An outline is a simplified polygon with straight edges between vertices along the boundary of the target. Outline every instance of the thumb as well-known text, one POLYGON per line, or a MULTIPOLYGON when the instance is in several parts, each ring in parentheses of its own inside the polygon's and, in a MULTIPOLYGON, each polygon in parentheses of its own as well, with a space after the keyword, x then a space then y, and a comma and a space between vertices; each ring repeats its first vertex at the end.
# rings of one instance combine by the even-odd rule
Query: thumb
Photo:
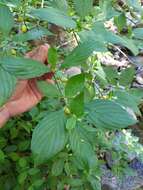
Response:
POLYGON ((6 106, 4 106, 4 107, 0 109, 0 128, 4 126, 7 121, 9 120, 10 116, 9 112, 6 106))
POLYGON ((49 45, 47 44, 43 45, 42 45, 28 53, 26 55, 27 58, 30 58, 41 62, 44 63, 46 62, 48 57, 48 53, 49 45))

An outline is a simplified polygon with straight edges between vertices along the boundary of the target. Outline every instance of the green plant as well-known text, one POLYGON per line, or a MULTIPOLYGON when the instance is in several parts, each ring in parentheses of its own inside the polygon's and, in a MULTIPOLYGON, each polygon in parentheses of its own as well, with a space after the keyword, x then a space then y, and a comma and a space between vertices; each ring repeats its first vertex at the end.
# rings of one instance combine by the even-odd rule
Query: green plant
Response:
POLYGON ((136 123, 137 119, 135 114, 141 115, 140 111, 138 107, 143 97, 142 90, 130 88, 134 77, 135 69, 133 66, 124 70, 119 73, 117 69, 104 67, 99 62, 98 55, 103 55, 116 45, 122 46, 136 56, 139 52, 139 47, 137 39, 140 35, 139 31, 135 31, 127 22, 126 12, 130 12, 134 18, 139 20, 137 13, 142 14, 142 9, 140 4, 128 1, 122 6, 116 1, 111 1, 101 0, 97 6, 93 6, 93 0, 84 1, 74 0, 73 2, 64 0, 59 1, 55 0, 51 1, 27 1, 27 3, 16 1, 8 1, 0 0, 0 21, 1 43, 0 47, 2 51, 0 59, 0 81, 2 85, 0 87, 0 107, 4 104, 12 94, 15 88, 17 80, 25 79, 29 79, 40 76, 50 71, 54 71, 54 78, 55 84, 48 84, 43 81, 38 81, 38 87, 46 97, 37 108, 33 108, 31 112, 24 115, 24 117, 10 122, 5 129, 1 132, 3 136, 0 141, 0 162, 3 166, 0 172, 5 175, 2 177, 1 189, 11 189, 12 178, 15 189, 52 189, 89 189, 101 190, 101 184, 100 178, 102 174, 100 169, 103 159, 101 153, 111 148, 109 140, 109 132, 113 133, 136 123), (35 61, 20 56, 30 48, 30 40, 34 40, 49 35, 53 35, 47 28, 47 22, 57 25, 64 28, 66 32, 74 36, 78 45, 63 59, 61 53, 60 47, 50 47, 48 55, 50 68, 35 61), (80 66, 81 70, 80 74, 68 78, 63 72, 73 66, 80 66), (117 34, 110 30, 104 25, 114 18, 114 23, 117 27, 117 34), (15 181, 15 174, 11 173, 7 176, 7 170, 11 170, 11 161, 15 162, 14 167, 18 175, 18 185, 15 181), (7 146, 7 133, 10 134, 10 142, 15 144, 18 141, 18 146, 7 146), (22 33, 14 33, 24 26, 28 27, 22 33), (33 156, 29 151, 30 138, 33 130, 31 145, 33 156), (5 178, 11 183, 4 184, 5 178), (21 155, 23 151, 27 151, 26 155, 21 155), (122 33, 124 28, 126 28, 127 33, 122 33), (34 159, 35 166, 31 167, 34 159), (22 18, 16 17, 19 13, 22 18), (113 88, 106 90, 110 85, 113 88), (12 125, 18 126, 13 129, 12 125), (33 126, 37 125, 34 129, 33 126))

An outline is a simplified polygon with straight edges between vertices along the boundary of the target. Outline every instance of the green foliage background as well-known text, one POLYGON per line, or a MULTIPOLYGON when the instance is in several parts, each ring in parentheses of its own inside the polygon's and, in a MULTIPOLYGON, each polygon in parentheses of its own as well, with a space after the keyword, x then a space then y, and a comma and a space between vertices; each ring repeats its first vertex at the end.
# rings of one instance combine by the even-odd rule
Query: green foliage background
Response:
POLYGON ((111 151, 115 160, 118 160, 113 167, 113 172, 117 175, 121 177, 128 168, 128 163, 131 154, 138 158, 143 159, 143 150, 137 139, 131 135, 128 131, 122 129, 130 126, 136 124, 141 116, 140 106, 143 98, 143 90, 132 88, 132 84, 136 71, 136 63, 132 63, 130 67, 119 70, 117 68, 102 66, 98 57, 104 55, 108 52, 112 52, 112 48, 119 47, 122 53, 128 53, 133 56, 137 56, 142 48, 142 20, 143 10, 139 1, 133 1, 129 0, 125 2, 114 0, 102 0, 94 2, 91 0, 72 0, 74 1, 62 0, 40 1, 34 0, 22 1, 14 0, 12 1, 0 0, 0 84, 0 106, 4 105, 14 91, 17 81, 21 79, 29 79, 40 76, 50 71, 55 71, 54 78, 56 84, 48 84, 43 81, 38 81, 38 87, 46 97, 40 103, 29 112, 22 115, 9 121, 4 128, 0 130, 0 189, 9 190, 42 190, 46 189, 53 190, 60 190, 67 189, 76 190, 89 189, 101 190, 101 175, 102 177, 101 165, 106 163, 104 157, 105 151, 111 151), (47 37, 55 35, 50 30, 51 23, 63 28, 66 34, 75 38, 77 45, 71 51, 63 49, 61 45, 57 44, 49 49, 49 60, 50 67, 40 64, 36 61, 30 59, 22 58, 25 53, 33 48, 32 42, 37 39, 42 41, 44 36, 45 41, 48 42, 47 37), (83 73, 68 77, 64 71, 73 66, 80 66, 83 73), (120 131, 124 146, 119 142, 113 143, 116 138, 115 131, 120 131), (112 21, 117 30, 112 31, 112 28, 106 26, 112 21), (137 21, 138 26, 135 28, 131 25, 137 21), (134 149, 138 146, 138 152, 134 149), (129 13, 131 18, 127 17, 129 13))

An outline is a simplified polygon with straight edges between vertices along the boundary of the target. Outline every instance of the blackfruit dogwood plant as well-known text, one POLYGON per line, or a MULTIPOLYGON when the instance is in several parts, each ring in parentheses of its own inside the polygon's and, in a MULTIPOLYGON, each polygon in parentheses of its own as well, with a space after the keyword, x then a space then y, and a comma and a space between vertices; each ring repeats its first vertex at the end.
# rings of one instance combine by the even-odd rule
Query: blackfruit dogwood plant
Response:
MULTIPOLYGON (((134 77, 135 72, 135 68, 131 66, 119 73, 115 68, 102 67, 97 55, 109 52, 115 45, 124 48, 134 55, 139 54, 139 46, 135 39, 132 27, 128 25, 125 11, 134 13, 142 11, 141 5, 130 0, 123 2, 124 7, 117 1, 108 0, 110 1, 102 0, 94 2, 91 0, 75 0, 71 1, 65 0, 42 1, 42 5, 37 1, 27 1, 24 5, 24 15, 21 8, 24 2, 16 1, 10 1, 0 0, 0 30, 2 37, 0 47, 2 51, 0 59, 0 107, 4 104, 12 94, 16 86, 17 80, 39 77, 48 72, 54 72, 53 83, 48 84, 40 79, 37 84, 40 91, 45 95, 45 99, 57 104, 53 110, 49 111, 48 106, 43 118, 35 127, 32 135, 31 148, 34 158, 36 167, 42 164, 47 164, 49 168, 47 180, 48 182, 47 188, 52 190, 57 189, 72 189, 76 190, 85 189, 89 189, 101 190, 101 174, 102 155, 105 150, 111 150, 107 139, 117 130, 121 130, 137 123, 137 119, 135 114, 140 115, 140 111, 138 107, 142 96, 139 90, 130 87, 134 77), (70 52, 64 54, 64 59, 61 55, 66 50, 61 50, 58 45, 49 49, 48 58, 49 66, 42 65, 36 61, 21 57, 24 46, 30 45, 30 40, 34 40, 48 35, 52 35, 47 28, 47 23, 53 24, 63 28, 65 32, 75 37, 78 45, 70 52), (24 16, 24 25, 28 25, 26 30, 17 34, 16 19, 19 13, 24 16), (66 76, 66 70, 74 66, 81 68, 81 73, 70 76, 66 76), (107 23, 112 20, 116 26, 116 34, 106 27, 107 23), (18 47, 16 51, 12 57, 11 48, 18 47), (125 27, 127 31, 124 35, 122 32, 125 27)), ((41 189, 45 188, 44 183, 41 189)))

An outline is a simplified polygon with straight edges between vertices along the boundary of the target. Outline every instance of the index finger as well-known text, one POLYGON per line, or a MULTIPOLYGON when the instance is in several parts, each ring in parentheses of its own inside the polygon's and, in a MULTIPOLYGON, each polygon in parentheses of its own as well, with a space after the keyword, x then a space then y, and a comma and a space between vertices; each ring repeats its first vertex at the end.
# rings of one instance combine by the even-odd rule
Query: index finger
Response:
POLYGON ((30 52, 29 51, 26 55, 27 58, 31 58, 31 59, 39 61, 43 63, 46 63, 48 58, 48 53, 49 45, 47 44, 43 45, 42 45, 38 47, 30 52))

